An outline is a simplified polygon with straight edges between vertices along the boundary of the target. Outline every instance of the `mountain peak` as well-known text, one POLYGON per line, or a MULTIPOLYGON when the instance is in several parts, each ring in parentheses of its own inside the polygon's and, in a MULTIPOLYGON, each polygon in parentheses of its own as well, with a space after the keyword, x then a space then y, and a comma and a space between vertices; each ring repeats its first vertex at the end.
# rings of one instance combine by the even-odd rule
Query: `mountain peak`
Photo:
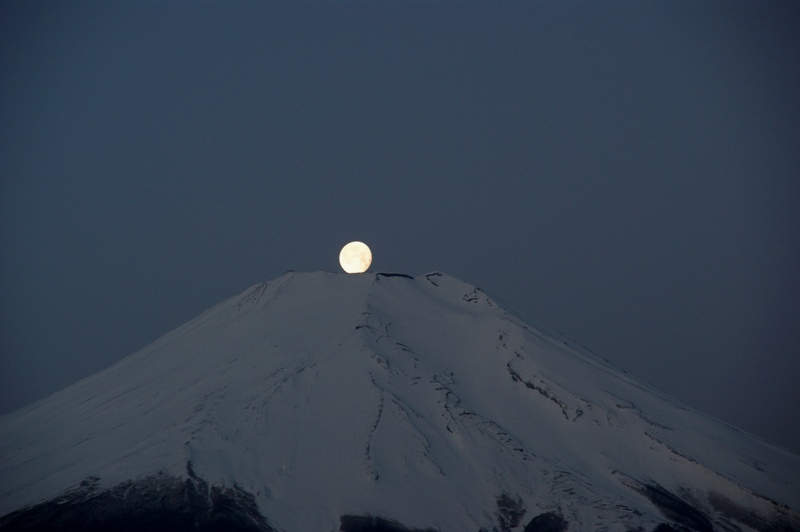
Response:
POLYGON ((252 530, 534 530, 546 523, 592 528, 652 529, 661 525, 703 530, 765 523, 798 528, 800 458, 694 411, 626 374, 521 321, 474 286, 439 271, 416 277, 392 273, 341 274, 288 272, 277 279, 254 286, 216 306, 115 365, 36 404, 1 418, 0 513, 5 527, 66 508, 51 504, 60 497, 74 509, 90 500, 115 500, 129 493, 172 493, 194 512, 235 507, 252 530))

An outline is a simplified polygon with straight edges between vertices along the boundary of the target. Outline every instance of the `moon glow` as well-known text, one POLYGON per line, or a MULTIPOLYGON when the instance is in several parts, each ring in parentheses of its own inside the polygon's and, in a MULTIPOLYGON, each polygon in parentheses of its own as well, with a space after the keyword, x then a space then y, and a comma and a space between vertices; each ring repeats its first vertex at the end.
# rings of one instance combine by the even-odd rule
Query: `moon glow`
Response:
POLYGON ((353 241, 344 246, 341 251, 339 257, 340 264, 344 271, 348 273, 363 273, 368 269, 372 261, 372 255, 368 245, 358 241, 353 241))

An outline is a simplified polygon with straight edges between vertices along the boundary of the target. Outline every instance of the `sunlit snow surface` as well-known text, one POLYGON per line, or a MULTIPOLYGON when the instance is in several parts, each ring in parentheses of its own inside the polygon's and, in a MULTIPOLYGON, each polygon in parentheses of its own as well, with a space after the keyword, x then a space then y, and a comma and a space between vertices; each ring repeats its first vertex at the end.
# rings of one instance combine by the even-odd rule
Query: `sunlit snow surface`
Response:
POLYGON ((761 516, 782 508, 792 520, 800 506, 800 458, 691 409, 612 366, 520 321, 475 287, 440 272, 417 277, 376 274, 349 274, 289 273, 269 283, 257 285, 220 304, 124 360, 44 400, 0 418, 0 515, 52 497, 93 476, 105 487, 159 472, 185 477, 189 461, 195 473, 214 485, 236 485, 253 494, 263 515, 280 531, 335 531, 341 515, 382 515, 412 527, 433 527, 443 531, 490 529, 496 524, 497 497, 504 493, 522 499, 528 518, 553 509, 583 529, 652 527, 665 521, 663 513, 640 492, 643 485, 659 485, 717 519, 713 501, 726 501, 761 516))

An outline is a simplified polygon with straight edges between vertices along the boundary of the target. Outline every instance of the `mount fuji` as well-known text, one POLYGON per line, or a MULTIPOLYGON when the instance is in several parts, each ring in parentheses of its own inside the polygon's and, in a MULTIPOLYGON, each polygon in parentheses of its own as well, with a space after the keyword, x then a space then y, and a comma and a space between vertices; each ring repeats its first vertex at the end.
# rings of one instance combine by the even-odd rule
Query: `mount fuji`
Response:
POLYGON ((800 530, 800 457, 698 412, 553 333, 527 324, 474 286, 439 272, 416 277, 385 273, 346 274, 290 272, 221 303, 116 364, 45 399, 0 418, 0 530, 204 530, 311 532, 419 531, 698 530, 800 530))

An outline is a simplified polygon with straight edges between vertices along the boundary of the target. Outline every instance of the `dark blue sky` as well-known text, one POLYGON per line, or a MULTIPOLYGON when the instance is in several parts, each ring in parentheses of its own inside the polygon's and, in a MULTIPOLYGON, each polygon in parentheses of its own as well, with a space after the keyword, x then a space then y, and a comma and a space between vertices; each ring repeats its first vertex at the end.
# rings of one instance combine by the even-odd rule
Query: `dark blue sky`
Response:
POLYGON ((800 352, 800 14, 800 3, 788 2, 558 2, 517 2, 103 2, 9 1, 0 8, 0 412, 8 412, 104 368, 249 285, 276 277, 289 269, 338 271, 338 250, 355 238, 372 246, 375 270, 420 274, 439 269, 478 285, 519 312, 560 331, 587 348, 713 416, 800 453, 800 352))

